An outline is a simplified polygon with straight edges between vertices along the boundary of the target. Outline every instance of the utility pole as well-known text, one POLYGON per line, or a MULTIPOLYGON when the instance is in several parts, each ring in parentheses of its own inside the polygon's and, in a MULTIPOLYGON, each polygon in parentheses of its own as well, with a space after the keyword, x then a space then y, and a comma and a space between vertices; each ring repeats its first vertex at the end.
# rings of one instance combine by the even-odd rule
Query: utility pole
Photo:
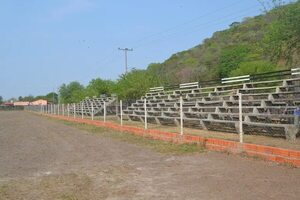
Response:
POLYGON ((131 49, 127 48, 118 48, 118 50, 120 50, 124 51, 125 55, 125 72, 126 74, 128 70, 127 61, 127 52, 129 51, 133 51, 132 47, 131 49))

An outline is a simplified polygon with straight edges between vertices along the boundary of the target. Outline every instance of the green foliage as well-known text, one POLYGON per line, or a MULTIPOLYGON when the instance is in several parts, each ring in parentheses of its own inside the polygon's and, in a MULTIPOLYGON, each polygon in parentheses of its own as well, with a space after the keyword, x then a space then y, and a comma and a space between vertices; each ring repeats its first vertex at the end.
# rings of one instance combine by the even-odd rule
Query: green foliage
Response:
POLYGON ((199 81, 214 79, 228 76, 244 62, 261 61, 271 62, 280 65, 288 63, 285 68, 289 68, 300 64, 300 22, 300 2, 284 5, 281 0, 273 0, 270 5, 262 3, 263 7, 267 12, 267 7, 274 9, 263 14, 252 18, 246 18, 241 22, 233 22, 227 30, 215 32, 212 37, 204 40, 202 44, 185 51, 179 52, 174 54, 164 62, 153 65, 149 65, 148 70, 154 71, 162 83, 167 84, 176 84, 184 82, 199 81))
POLYGON ((58 103, 58 94, 54 92, 51 92, 49 93, 45 96, 44 97, 42 96, 39 97, 43 97, 38 99, 44 99, 51 103, 56 103, 54 104, 58 103))
POLYGON ((63 103, 71 103, 78 102, 85 98, 85 90, 84 86, 79 83, 80 82, 74 81, 70 83, 66 85, 67 84, 63 84, 60 88, 59 90, 60 98, 60 102, 63 103))
POLYGON ((72 82, 68 84, 64 84, 59 88, 60 100, 61 103, 69 103, 78 102, 88 96, 89 97, 98 96, 102 94, 110 95, 114 93, 117 94, 119 99, 130 100, 139 98, 151 87, 158 85, 160 82, 160 78, 154 75, 159 68, 153 64, 152 67, 152 71, 140 70, 133 69, 133 70, 126 74, 121 75, 119 79, 115 82, 108 80, 103 80, 99 78, 91 80, 87 86, 85 87, 78 82, 72 82))
POLYGON ((126 99, 128 100, 137 99, 144 95, 147 90, 151 87, 155 86, 159 84, 159 79, 151 74, 145 70, 141 70, 133 69, 133 70, 126 74, 121 75, 117 82, 114 90, 120 99, 126 99))
POLYGON ((4 97, 0 96, 0 104, 4 103, 3 102, 3 98, 4 97))
POLYGON ((246 60, 247 56, 250 51, 249 47, 244 45, 237 45, 239 46, 234 46, 224 49, 221 54, 220 59, 219 65, 220 75, 222 77, 227 77, 231 71, 236 69, 240 63, 246 60))
POLYGON ((266 72, 275 71, 277 66, 270 62, 261 60, 262 61, 255 61, 243 62, 239 64, 238 68, 230 72, 229 76, 237 76, 250 74, 254 74, 266 72))
POLYGON ((273 10, 270 14, 274 15, 277 19, 271 24, 270 24, 264 38, 266 52, 270 55, 273 60, 276 61, 284 60, 284 62, 291 65, 296 64, 298 59, 299 61, 300 47, 300 1, 296 1, 298 2, 283 6, 279 7, 273 10))
POLYGON ((35 100, 34 96, 30 95, 24 97, 20 96, 18 99, 18 101, 27 101, 31 102, 31 101, 35 100))
POLYGON ((107 80, 103 80, 99 78, 95 79, 92 79, 89 83, 89 84, 86 88, 86 95, 90 97, 94 96, 98 96, 102 94, 107 94, 107 95, 112 93, 113 88, 115 84, 113 81, 107 80))
POLYGON ((46 100, 50 103, 54 103, 57 104, 58 102, 58 94, 54 92, 52 92, 45 95, 39 95, 35 97, 31 95, 25 96, 24 97, 20 96, 19 95, 18 99, 13 100, 15 101, 29 101, 29 102, 41 99, 46 100))

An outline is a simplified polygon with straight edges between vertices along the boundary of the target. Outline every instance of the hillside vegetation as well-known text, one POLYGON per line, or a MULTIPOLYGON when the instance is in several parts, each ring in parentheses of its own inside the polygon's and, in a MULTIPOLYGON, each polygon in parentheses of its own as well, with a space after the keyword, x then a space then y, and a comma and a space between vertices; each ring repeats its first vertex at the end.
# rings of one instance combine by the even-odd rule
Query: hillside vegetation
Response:
POLYGON ((147 70, 157 75, 163 84, 175 84, 175 83, 206 80, 243 74, 249 74, 269 71, 279 69, 290 68, 300 64, 299 50, 300 48, 300 1, 297 2, 283 6, 275 6, 275 8, 263 15, 257 16, 253 18, 247 18, 241 23, 232 23, 230 27, 226 30, 215 32, 212 37, 203 41, 203 43, 188 50, 177 53, 173 55, 163 63, 150 64, 147 70))
POLYGON ((234 22, 226 30, 215 32, 212 37, 204 40, 202 44, 196 46, 186 51, 179 52, 174 54, 168 59, 162 63, 153 63, 148 66, 146 70, 139 70, 135 69, 126 74, 121 75, 118 80, 114 81, 98 79, 92 80, 86 88, 77 81, 62 85, 59 92, 60 99, 62 103, 66 103, 77 102, 87 96, 97 96, 101 94, 107 94, 116 93, 120 99, 133 99, 140 98, 147 91, 149 87, 165 85, 171 85, 185 82, 211 80, 223 77, 234 76, 245 74, 252 74, 296 67, 300 65, 300 0, 284 5, 276 4, 276 2, 282 2, 274 0, 274 8, 264 14, 251 18, 245 18, 242 23, 234 22))

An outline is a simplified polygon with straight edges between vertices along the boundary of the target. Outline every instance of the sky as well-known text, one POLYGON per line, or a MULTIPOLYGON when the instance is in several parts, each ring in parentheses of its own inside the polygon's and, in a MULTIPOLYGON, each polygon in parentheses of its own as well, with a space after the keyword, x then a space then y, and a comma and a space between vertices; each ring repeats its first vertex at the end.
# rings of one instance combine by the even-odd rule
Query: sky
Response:
POLYGON ((254 16, 262 13, 262 7, 257 0, 155 0, 148 1, 132 0, 27 0, 0 0, 0 95, 5 99, 22 96, 33 95, 44 95, 53 91, 57 91, 60 85, 74 81, 87 85, 91 79, 98 78, 116 80, 125 71, 124 60, 124 53, 117 48, 133 48, 133 52, 128 52, 128 68, 145 69, 151 63, 162 62, 173 54, 193 47, 201 43, 206 38, 211 37, 214 32, 226 29, 232 22, 241 21, 246 17, 254 16))

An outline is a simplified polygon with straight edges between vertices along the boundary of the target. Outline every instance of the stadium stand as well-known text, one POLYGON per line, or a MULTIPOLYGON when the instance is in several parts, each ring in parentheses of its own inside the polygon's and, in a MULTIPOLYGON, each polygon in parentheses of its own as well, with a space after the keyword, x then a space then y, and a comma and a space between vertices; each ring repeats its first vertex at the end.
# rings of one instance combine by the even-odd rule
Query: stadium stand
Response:
MULTIPOLYGON (((104 95, 100 95, 100 97, 93 97, 91 98, 87 97, 83 100, 75 105, 75 110, 76 114, 81 115, 83 112, 83 115, 88 116, 92 116, 92 112, 94 113, 94 117, 95 116, 103 114, 104 110, 104 103, 106 107, 106 108, 110 108, 105 111, 108 113, 108 114, 116 111, 112 109, 116 107, 115 106, 111 106, 116 102, 117 99, 115 95, 109 96, 104 95)), ((72 114, 74 114, 74 106, 71 106, 69 107, 71 115, 72 114)))
POLYGON ((225 78, 216 81, 185 83, 178 86, 160 87, 150 88, 149 92, 130 106, 123 110, 123 119, 138 121, 143 121, 145 113, 144 102, 146 98, 147 116, 148 123, 155 123, 165 125, 179 125, 180 121, 180 114, 179 110, 180 106, 179 99, 181 95, 183 99, 183 118, 184 126, 209 130, 227 132, 239 132, 239 98, 238 94, 242 93, 242 116, 243 130, 245 134, 252 134, 285 137, 294 140, 299 132, 298 117, 294 115, 294 111, 300 104, 300 68, 275 72, 253 75, 225 78))

